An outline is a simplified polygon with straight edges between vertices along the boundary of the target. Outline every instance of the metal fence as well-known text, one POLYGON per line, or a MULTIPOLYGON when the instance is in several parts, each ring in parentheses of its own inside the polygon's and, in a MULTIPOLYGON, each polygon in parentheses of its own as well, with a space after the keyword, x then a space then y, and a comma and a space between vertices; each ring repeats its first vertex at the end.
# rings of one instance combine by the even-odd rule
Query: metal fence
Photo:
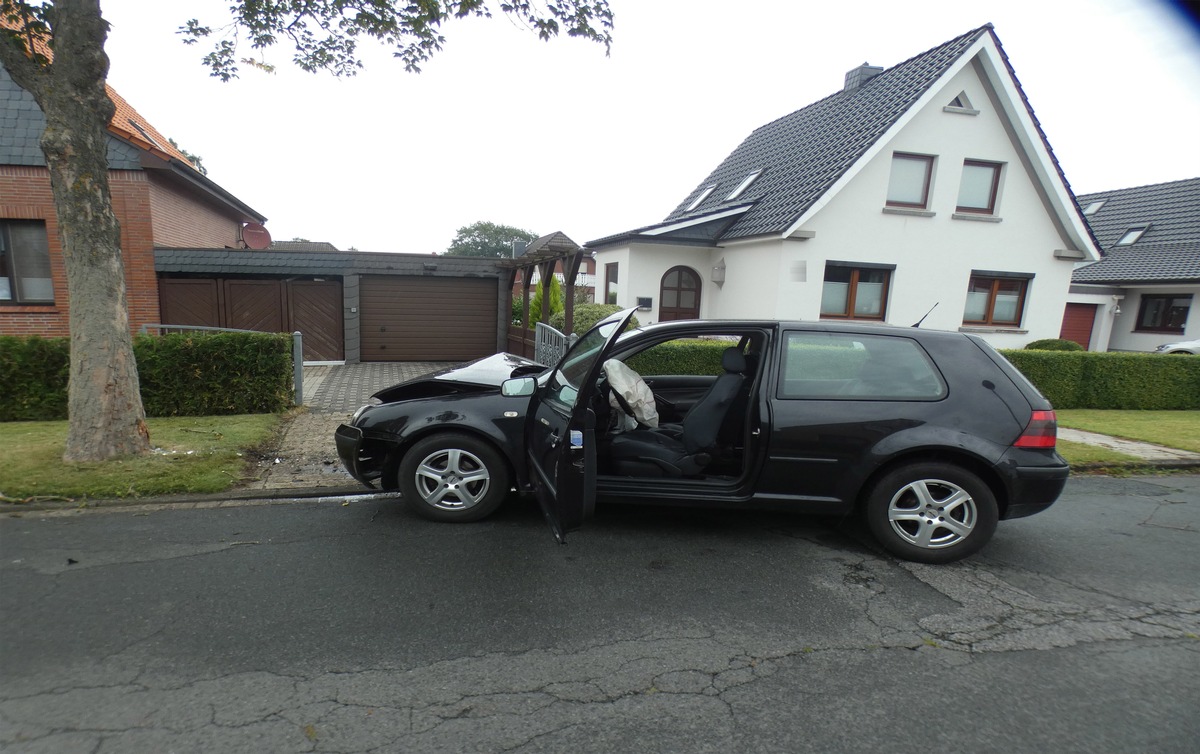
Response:
POLYGON ((548 325, 538 322, 535 326, 534 360, 541 364, 551 366, 557 364, 565 354, 568 349, 578 338, 576 334, 566 335, 548 325))

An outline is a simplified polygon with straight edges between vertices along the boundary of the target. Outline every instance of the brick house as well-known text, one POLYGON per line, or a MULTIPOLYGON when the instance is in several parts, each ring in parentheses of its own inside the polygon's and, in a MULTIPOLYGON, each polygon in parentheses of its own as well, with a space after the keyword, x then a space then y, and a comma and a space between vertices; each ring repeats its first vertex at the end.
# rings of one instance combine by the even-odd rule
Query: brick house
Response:
MULTIPOLYGON (((108 128, 109 178, 114 211, 120 224, 131 327, 136 331, 142 324, 160 322, 159 295, 155 261, 155 247, 243 248, 242 231, 248 223, 261 224, 267 219, 198 171, 189 159, 109 86, 116 112, 108 128)), ((34 98, 15 83, 0 66, 0 102, 4 102, 0 125, 0 334, 67 336, 69 303, 64 265, 48 171, 38 142, 46 121, 34 98)))
MULTIPOLYGON (((496 260, 341 251, 329 244, 282 242, 261 250, 265 217, 198 171, 189 159, 109 86, 117 110, 109 125, 108 162, 113 208, 119 222, 131 328, 135 333, 145 324, 199 325, 274 332, 303 332, 305 361, 461 361, 489 355, 503 346, 509 317, 511 272, 500 270, 496 260), (448 312, 445 301, 456 302, 448 312)), ((48 171, 39 143, 46 121, 35 100, 0 67, 0 302, 0 335, 67 336, 69 327, 67 283, 48 171)))

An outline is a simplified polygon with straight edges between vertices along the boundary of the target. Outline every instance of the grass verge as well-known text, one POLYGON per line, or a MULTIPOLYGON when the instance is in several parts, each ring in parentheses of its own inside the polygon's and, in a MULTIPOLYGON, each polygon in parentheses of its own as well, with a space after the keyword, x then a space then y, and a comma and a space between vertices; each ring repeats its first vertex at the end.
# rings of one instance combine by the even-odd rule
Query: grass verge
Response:
POLYGON ((1059 426, 1095 432, 1126 439, 1153 443, 1177 449, 1200 452, 1200 411, 1151 411, 1070 409, 1056 411, 1059 426))
POLYGON ((1130 464, 1145 464, 1142 459, 1102 447, 1058 439, 1057 444, 1057 451, 1075 468, 1083 465, 1092 466, 1123 465, 1130 464))
POLYGON ((67 430, 67 421, 0 423, 0 447, 5 448, 5 461, 0 466, 0 502, 21 502, 36 499, 107 499, 181 493, 211 493, 224 491, 245 477, 248 467, 247 451, 261 446, 271 438, 282 420, 279 414, 229 416, 153 418, 147 420, 153 451, 150 455, 93 463, 63 463, 62 458, 67 430))

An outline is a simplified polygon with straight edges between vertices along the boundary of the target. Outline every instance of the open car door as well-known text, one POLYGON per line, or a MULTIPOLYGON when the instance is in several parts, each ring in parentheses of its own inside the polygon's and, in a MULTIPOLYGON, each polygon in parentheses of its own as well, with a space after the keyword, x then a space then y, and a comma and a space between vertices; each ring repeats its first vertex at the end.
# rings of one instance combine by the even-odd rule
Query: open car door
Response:
POLYGON ((525 430, 525 439, 531 479, 544 515, 559 543, 565 543, 565 533, 578 529, 593 512, 596 496, 596 417, 592 407, 603 363, 619 334, 623 331, 636 310, 628 309, 609 316, 592 328, 572 346, 531 400, 525 430))

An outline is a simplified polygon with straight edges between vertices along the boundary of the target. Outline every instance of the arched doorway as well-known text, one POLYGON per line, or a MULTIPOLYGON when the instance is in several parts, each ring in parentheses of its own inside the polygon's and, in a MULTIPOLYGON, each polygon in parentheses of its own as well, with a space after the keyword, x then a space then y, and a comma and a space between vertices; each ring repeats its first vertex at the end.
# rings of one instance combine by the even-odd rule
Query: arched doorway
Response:
POLYGON ((686 319, 698 319, 700 315, 700 293, 701 283, 699 275, 692 269, 682 266, 672 268, 665 273, 661 281, 660 294, 659 321, 666 321, 686 319))

